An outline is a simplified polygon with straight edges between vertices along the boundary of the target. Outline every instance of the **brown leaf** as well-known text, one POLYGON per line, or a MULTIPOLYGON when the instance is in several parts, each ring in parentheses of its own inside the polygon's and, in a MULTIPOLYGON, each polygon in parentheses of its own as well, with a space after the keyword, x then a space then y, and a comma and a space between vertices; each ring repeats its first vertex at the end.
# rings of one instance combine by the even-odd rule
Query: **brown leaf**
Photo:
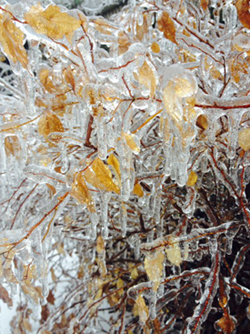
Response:
POLYGON ((202 114, 200 115, 199 115, 196 121, 196 124, 200 129, 205 130, 208 128, 208 120, 206 115, 202 114))
POLYGON ((89 168, 88 167, 84 173, 84 174, 86 181, 96 188, 100 190, 104 190, 110 192, 120 193, 120 189, 119 188, 114 182, 112 178, 112 174, 107 165, 105 165, 103 161, 99 158, 96 158, 93 162, 89 168))
POLYGON ((200 0, 200 4, 203 10, 206 11, 208 8, 209 4, 209 0, 200 0))
POLYGON ((18 60, 21 63, 24 68, 27 68, 28 60, 25 48, 23 47, 24 41, 24 33, 18 28, 16 26, 13 22, 11 18, 6 14, 1 15, 0 13, 0 41, 3 47, 3 51, 15 64, 18 60))
POLYGON ((225 308, 224 312, 223 317, 216 322, 216 326, 217 326, 221 329, 224 334, 232 334, 235 328, 235 322, 232 316, 231 317, 229 313, 228 315, 228 312, 225 308))
POLYGON ((236 7, 239 19, 243 26, 249 29, 250 29, 250 19, 249 4, 249 0, 237 0, 235 5, 236 7))
POLYGON ((52 39, 61 39, 64 35, 71 44, 74 31, 80 27, 81 21, 61 11, 59 7, 54 5, 51 5, 44 10, 40 3, 36 5, 31 7, 29 11, 25 15, 24 17, 27 22, 37 33, 46 35, 52 39))
POLYGON ((47 298, 48 303, 52 304, 53 305, 54 305, 55 299, 54 295, 53 294, 52 290, 50 290, 47 298))
POLYGON ((64 128, 60 120, 55 114, 50 112, 47 112, 43 115, 42 115, 38 123, 38 133, 44 137, 46 141, 49 141, 48 137, 50 133, 57 132, 63 132, 64 130, 64 128))
POLYGON ((175 26, 174 23, 167 12, 163 12, 161 17, 159 18, 158 22, 158 26, 159 30, 163 32, 165 38, 168 39, 174 43, 177 44, 177 42, 175 38, 176 32, 175 26))
POLYGON ((0 284, 0 298, 3 302, 7 304, 9 308, 10 307, 14 305, 13 304, 12 300, 9 296, 9 294, 7 290, 0 284))
POLYGON ((91 195, 84 178, 82 173, 78 173, 76 176, 74 181, 72 185, 71 196, 75 198, 78 202, 82 204, 86 204, 89 211, 91 212, 95 212, 95 209, 93 200, 91 195))

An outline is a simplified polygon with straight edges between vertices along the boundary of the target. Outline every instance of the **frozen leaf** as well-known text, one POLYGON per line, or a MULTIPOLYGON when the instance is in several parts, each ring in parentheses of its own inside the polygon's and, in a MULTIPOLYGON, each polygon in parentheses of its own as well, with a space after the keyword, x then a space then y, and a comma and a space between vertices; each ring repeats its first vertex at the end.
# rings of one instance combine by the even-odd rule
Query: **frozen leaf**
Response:
POLYGON ((158 288, 161 280, 163 267, 164 255, 161 251, 156 252, 156 253, 145 258, 144 265, 146 272, 149 278, 153 283, 153 290, 156 291, 157 291, 158 288))
POLYGON ((160 51, 160 47, 158 43, 157 42, 153 42, 151 45, 151 50, 155 53, 159 53, 160 51))
POLYGON ((158 20, 158 26, 159 30, 163 32, 165 38, 168 39, 174 43, 177 44, 176 37, 175 39, 176 31, 174 23, 167 12, 163 12, 161 16, 158 20))
POLYGON ((21 147, 20 142, 17 136, 15 135, 8 135, 10 136, 6 136, 4 141, 5 151, 7 156, 11 156, 11 155, 19 159, 21 158, 21 147))
POLYGON ((200 4, 203 10, 206 11, 208 8, 209 4, 209 0, 200 0, 200 4))
POLYGON ((198 177, 198 175, 193 171, 192 170, 189 174, 188 179, 186 185, 190 187, 194 186, 196 184, 198 177))
POLYGON ((103 237, 100 235, 99 237, 98 235, 96 249, 97 253, 101 254, 104 253, 105 249, 105 243, 103 237))
POLYGON ((77 176, 76 174, 75 179, 72 185, 71 193, 70 193, 72 197, 73 197, 81 204, 86 204, 89 211, 91 212, 95 212, 94 203, 92 197, 88 188, 85 180, 82 173, 77 173, 77 176))
POLYGON ((31 332, 32 332, 32 327, 30 323, 27 319, 24 319, 23 322, 23 326, 26 331, 31 332))
POLYGON ((86 181, 96 188, 100 190, 104 190, 110 192, 120 193, 120 189, 119 188, 114 182, 112 178, 112 174, 107 165, 105 165, 103 161, 99 158, 96 158, 93 162, 89 168, 88 167, 84 173, 84 174, 86 181))
POLYGON ((138 311, 140 322, 143 324, 145 324, 149 316, 149 311, 144 299, 140 294, 136 300, 136 304, 138 307, 138 311))
POLYGON ((133 191, 133 194, 137 195, 139 197, 143 197, 144 193, 142 189, 142 185, 141 187, 140 183, 135 183, 133 191))
POLYGON ((53 305, 54 305, 55 299, 54 295, 53 294, 52 289, 51 291, 50 289, 49 294, 47 298, 48 303, 52 304, 53 305))
POLYGON ((38 304, 41 297, 42 297, 41 288, 39 287, 34 287, 32 283, 28 280, 26 280, 22 282, 21 285, 24 293, 28 295, 33 299, 36 304, 38 304))
POLYGON ((235 325, 235 320, 233 317, 229 315, 228 311, 225 308, 224 312, 223 317, 216 321, 215 326, 220 328, 219 329, 225 334, 231 334, 234 332, 236 324, 235 325))
POLYGON ((155 75, 152 69, 146 60, 143 65, 139 69, 139 75, 138 80, 140 84, 140 85, 144 85, 150 92, 150 96, 151 98, 154 96, 156 88, 156 80, 155 75))
POLYGON ((50 133, 57 132, 63 132, 64 130, 64 128, 60 119, 55 114, 50 112, 46 112, 45 114, 41 116, 39 121, 38 124, 38 133, 44 137, 46 141, 49 141, 48 137, 50 133))
POLYGON ((237 0, 236 3, 236 7, 238 15, 240 21, 244 27, 250 29, 250 19, 249 4, 249 0, 237 0))
POLYGON ((119 160, 117 158, 114 154, 110 154, 110 155, 107 160, 107 162, 111 167, 118 181, 121 177, 120 166, 119 160))
POLYGON ((137 145, 133 137, 135 136, 133 134, 123 133, 123 135, 126 141, 127 146, 135 153, 137 153, 141 150, 140 149, 137 145))
POLYGON ((180 250, 179 243, 172 237, 170 237, 169 240, 169 246, 167 247, 165 251, 168 259, 173 265, 178 266, 182 263, 181 248, 180 250))
POLYGON ((80 27, 81 21, 61 11, 59 7, 54 5, 51 5, 44 10, 40 3, 36 5, 31 7, 29 11, 25 15, 24 17, 27 22, 36 32, 40 34, 44 34, 52 39, 61 39, 64 35, 71 44, 74 31, 80 27))
POLYGON ((3 302, 7 304, 9 308, 10 307, 14 305, 13 304, 12 300, 9 296, 9 294, 7 290, 0 284, 0 298, 3 302))
POLYGON ((248 151, 250 148, 250 128, 247 128, 243 129, 239 132, 238 137, 238 141, 239 145, 244 151, 248 151))
POLYGON ((199 115, 196 121, 196 124, 200 129, 205 130, 208 128, 208 123, 207 116, 203 114, 199 115))
POLYGON ((24 68, 27 68, 28 60, 26 52, 24 46, 23 48, 24 40, 24 35, 22 31, 18 28, 16 26, 13 22, 11 18, 6 14, 1 15, 0 13, 0 43, 2 44, 4 53, 15 63, 18 61, 21 63, 24 68))

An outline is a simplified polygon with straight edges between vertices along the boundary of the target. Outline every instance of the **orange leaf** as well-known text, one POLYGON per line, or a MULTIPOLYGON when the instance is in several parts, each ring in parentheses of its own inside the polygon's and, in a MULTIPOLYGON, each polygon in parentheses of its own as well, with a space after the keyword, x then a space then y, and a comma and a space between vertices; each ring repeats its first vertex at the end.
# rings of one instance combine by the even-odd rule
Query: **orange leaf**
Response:
POLYGON ((36 5, 31 7, 29 11, 25 15, 24 17, 27 22, 37 33, 46 35, 52 39, 61 39, 64 35, 71 44, 74 31, 80 27, 81 21, 61 11, 59 7, 54 5, 51 5, 44 10, 40 3, 36 5))
POLYGON ((133 194, 137 195, 139 197, 143 197, 144 193, 140 184, 139 183, 135 183, 133 191, 133 194))
POLYGON ((177 42, 175 38, 176 32, 175 26, 174 23, 167 12, 163 12, 161 17, 159 18, 158 22, 158 26, 159 30, 163 32, 165 38, 168 39, 174 43, 177 44, 177 42))
POLYGON ((3 47, 3 51, 15 64, 18 60, 21 63, 24 68, 27 68, 28 60, 25 48, 23 47, 24 41, 24 34, 19 28, 18 29, 9 16, 5 14, 3 15, 0 14, 0 41, 3 47))
POLYGON ((126 141, 127 146, 135 153, 138 153, 140 150, 140 148, 139 148, 134 140, 134 136, 135 137, 133 134, 123 133, 123 135, 126 141))
POLYGON ((107 165, 106 166, 100 158, 96 158, 91 165, 85 172, 84 174, 86 181, 96 188, 100 190, 104 190, 110 192, 120 193, 120 189, 119 188, 114 182, 112 178, 112 174, 110 170, 107 165))
POLYGON ((92 197, 91 196, 89 190, 87 186, 84 178, 82 174, 80 173, 78 173, 72 185, 71 196, 75 198, 78 202, 82 204, 86 204, 89 211, 91 212, 95 212, 95 210, 92 197))
POLYGON ((47 112, 43 115, 42 115, 38 123, 38 133, 44 137, 46 141, 50 141, 48 139, 49 134, 55 132, 63 132, 64 130, 64 128, 59 118, 54 114, 50 112, 47 112))
POLYGON ((250 29, 250 19, 249 4, 249 0, 237 0, 235 5, 236 7, 239 19, 243 26, 249 29, 250 29))

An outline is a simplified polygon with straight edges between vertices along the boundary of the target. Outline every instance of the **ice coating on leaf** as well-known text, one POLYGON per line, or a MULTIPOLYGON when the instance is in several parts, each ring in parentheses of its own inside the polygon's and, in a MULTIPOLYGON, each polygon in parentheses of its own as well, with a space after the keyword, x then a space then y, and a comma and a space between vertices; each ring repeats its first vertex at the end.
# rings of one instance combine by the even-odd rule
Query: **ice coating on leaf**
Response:
POLYGON ((164 255, 162 251, 157 251, 156 253, 145 258, 144 265, 146 272, 149 278, 153 283, 153 290, 156 292, 159 286, 162 274, 163 267, 164 255))

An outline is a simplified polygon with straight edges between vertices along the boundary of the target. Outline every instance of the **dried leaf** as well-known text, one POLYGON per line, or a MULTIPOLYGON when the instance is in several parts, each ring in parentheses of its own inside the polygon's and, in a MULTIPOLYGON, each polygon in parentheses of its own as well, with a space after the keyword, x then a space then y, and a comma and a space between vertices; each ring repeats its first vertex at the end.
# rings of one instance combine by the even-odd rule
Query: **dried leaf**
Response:
POLYGON ((194 186, 196 184, 198 177, 198 175, 193 171, 192 170, 189 174, 188 179, 186 185, 190 187, 194 186))
POLYGON ((7 290, 0 284, 0 298, 3 302, 7 304, 9 308, 10 307, 14 305, 13 304, 12 300, 9 296, 9 294, 7 290))
POLYGON ((74 31, 79 28, 81 24, 80 20, 77 19, 61 11, 59 7, 54 5, 51 5, 44 10, 40 3, 36 5, 31 7, 29 11, 25 15, 24 17, 27 22, 36 32, 40 34, 44 34, 52 39, 61 39, 65 35, 70 44, 71 43, 74 31))
POLYGON ((11 156, 11 155, 19 159, 21 158, 21 145, 19 140, 17 136, 15 135, 9 135, 7 136, 6 136, 4 141, 5 151, 7 156, 11 156))
POLYGON ((101 254, 104 253, 105 249, 105 242, 102 236, 100 234, 97 239, 97 243, 96 248, 97 253, 101 254))
POLYGON ((148 21, 148 17, 149 17, 145 12, 143 15, 143 21, 141 25, 139 25, 137 21, 136 26, 136 34, 137 38, 141 41, 143 40, 144 36, 148 31, 149 22, 148 21))
POLYGON ((41 297, 42 297, 41 288, 39 287, 34 287, 32 283, 28 280, 26 280, 22 282, 21 285, 24 293, 28 295, 33 299, 36 304, 38 304, 41 297))
POLYGON ((244 151, 248 151, 250 148, 250 128, 247 128, 243 129, 239 132, 238 137, 238 141, 239 145, 244 151))
POLYGON ((93 162, 89 168, 88 167, 84 173, 84 174, 86 181, 96 188, 100 190, 104 190, 110 192, 114 192, 118 194, 120 193, 120 189, 119 188, 114 182, 112 178, 112 174, 107 165, 105 165, 103 161, 99 158, 96 158, 93 162))
POLYGON ((168 39, 174 43, 177 44, 177 42, 175 38, 176 32, 175 26, 174 23, 167 12, 163 12, 161 17, 159 18, 158 22, 158 26, 159 30, 163 32, 165 38, 168 39))
POLYGON ((150 97, 153 98, 156 88, 156 80, 155 75, 152 69, 146 60, 144 63, 139 69, 139 73, 138 80, 140 85, 144 85, 150 92, 150 97))
POLYGON ((38 130, 39 134, 43 136, 47 142, 49 141, 48 137, 50 133, 57 132, 64 132, 64 128, 61 121, 55 114, 50 112, 47 112, 43 115, 42 115, 38 123, 38 130))
POLYGON ((145 258, 144 265, 146 272, 149 278, 153 283, 153 290, 156 291, 158 289, 162 275, 163 266, 163 262, 165 257, 162 251, 158 251, 158 252, 145 258))
POLYGON ((149 311, 147 306, 145 302, 143 297, 140 294, 136 300, 136 304, 138 307, 138 311, 140 322, 143 324, 145 324, 149 316, 149 311))
POLYGON ((6 14, 2 15, 0 13, 0 41, 3 47, 3 51, 15 64, 18 60, 21 63, 24 68, 27 68, 28 60, 25 48, 23 47, 24 41, 24 35, 22 31, 18 28, 16 26, 13 22, 11 18, 7 15, 6 14))
POLYGON ((243 26, 249 29, 250 29, 250 19, 249 4, 249 0, 237 0, 235 5, 236 7, 239 19, 243 26))
POLYGON ((91 212, 95 212, 95 209, 93 200, 82 173, 78 173, 76 176, 74 181, 72 185, 71 193, 70 193, 72 197, 73 197, 81 204, 86 204, 89 211, 91 212))

